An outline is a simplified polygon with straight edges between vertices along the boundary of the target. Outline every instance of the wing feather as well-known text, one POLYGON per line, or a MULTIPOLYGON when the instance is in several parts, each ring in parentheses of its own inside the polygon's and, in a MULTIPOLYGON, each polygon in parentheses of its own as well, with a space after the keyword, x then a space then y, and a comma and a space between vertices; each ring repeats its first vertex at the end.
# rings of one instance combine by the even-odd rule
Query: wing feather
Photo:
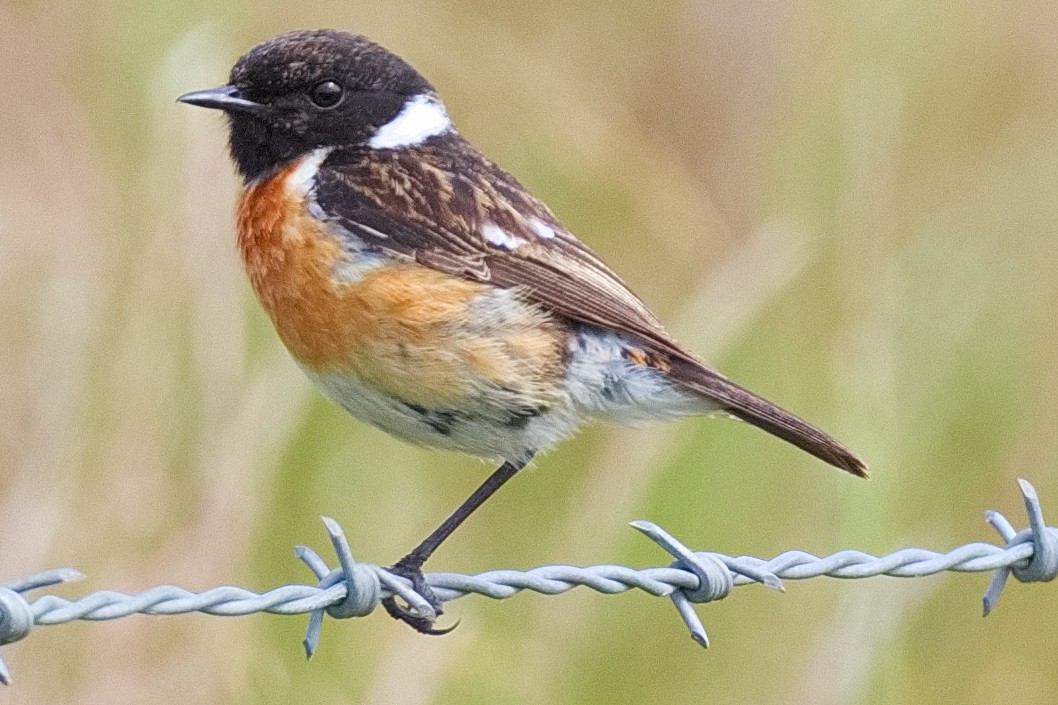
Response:
POLYGON ((554 215, 511 176, 488 161, 460 137, 454 134, 415 149, 368 152, 351 149, 333 152, 316 175, 315 204, 338 229, 352 234, 350 246, 385 251, 461 277, 525 291, 526 298, 567 318, 619 333, 651 349, 661 361, 660 371, 734 415, 773 434, 846 471, 865 477, 866 466, 854 453, 804 421, 726 379, 709 368, 672 339, 642 301, 602 261, 558 222, 554 215), (490 227, 500 228, 504 238, 487 238, 490 227))

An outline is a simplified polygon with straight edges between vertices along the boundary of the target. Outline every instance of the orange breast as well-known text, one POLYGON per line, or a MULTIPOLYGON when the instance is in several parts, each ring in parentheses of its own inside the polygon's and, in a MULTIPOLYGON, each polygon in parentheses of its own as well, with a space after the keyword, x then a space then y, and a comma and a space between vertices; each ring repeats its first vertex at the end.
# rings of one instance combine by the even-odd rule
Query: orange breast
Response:
POLYGON ((269 178, 251 184, 242 191, 237 208, 238 245, 251 283, 263 307, 272 320, 282 340, 297 360, 311 366, 327 366, 338 363, 343 359, 349 341, 339 308, 341 298, 331 280, 332 269, 344 256, 338 242, 305 211, 305 196, 288 187, 287 182, 298 166, 297 161, 269 178))
POLYGON ((471 301, 491 289, 488 285, 465 280, 410 262, 399 261, 369 269, 354 279, 344 279, 334 273, 356 255, 345 251, 328 227, 308 215, 305 194, 289 184, 297 162, 266 179, 245 188, 238 203, 238 244, 253 288, 285 345, 298 362, 318 372, 348 372, 369 384, 409 402, 429 407, 456 404, 491 384, 538 398, 557 384, 562 354, 562 333, 532 306, 515 316, 517 325, 486 331, 469 319, 471 301))

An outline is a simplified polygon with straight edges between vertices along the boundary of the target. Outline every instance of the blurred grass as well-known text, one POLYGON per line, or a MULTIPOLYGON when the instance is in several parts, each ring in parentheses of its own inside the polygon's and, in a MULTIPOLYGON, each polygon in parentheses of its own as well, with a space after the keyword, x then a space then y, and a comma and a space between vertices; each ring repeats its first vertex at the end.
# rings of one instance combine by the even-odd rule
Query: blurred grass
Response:
MULTIPOLYGON (((423 2, 81 3, 24 0, 0 6, 0 120, 0 385, 1 547, 8 575, 68 562, 90 574, 85 588, 136 589, 171 580, 194 588, 229 583, 264 587, 307 577, 288 553, 293 543, 323 544, 318 515, 340 518, 358 556, 381 562, 400 555, 464 497, 489 469, 475 461, 405 446, 346 417, 308 389, 252 300, 233 252, 230 213, 235 181, 225 157, 223 120, 172 103, 179 92, 220 82, 237 54, 269 35, 298 26, 336 26, 366 33, 412 61, 440 88, 462 132, 523 180, 632 284, 681 337, 733 378, 820 423, 861 452, 874 466, 872 482, 854 482, 744 425, 709 419, 633 431, 593 428, 553 452, 497 497, 437 557, 434 569, 472 570, 560 561, 654 563, 664 560, 623 522, 649 516, 692 546, 764 555, 791 548, 825 552, 849 546, 879 552, 907 543, 943 547, 990 536, 979 517, 985 506, 1018 513, 1013 478, 1031 477, 1046 502, 1057 496, 1058 204, 1058 14, 1052 2, 934 4, 771 2, 423 2)), ((6 651, 18 682, 3 702, 370 703, 730 702, 791 703, 1047 702, 1058 685, 1049 648, 1058 629, 1053 591, 1013 586, 989 621, 978 617, 981 576, 923 581, 791 584, 785 597, 750 589, 702 611, 716 646, 704 655, 688 641, 668 603, 639 596, 521 596, 502 605, 472 598, 451 608, 463 625, 446 639, 421 639, 380 616, 329 626, 311 665, 298 655, 302 620, 135 619, 43 631, 6 651)))

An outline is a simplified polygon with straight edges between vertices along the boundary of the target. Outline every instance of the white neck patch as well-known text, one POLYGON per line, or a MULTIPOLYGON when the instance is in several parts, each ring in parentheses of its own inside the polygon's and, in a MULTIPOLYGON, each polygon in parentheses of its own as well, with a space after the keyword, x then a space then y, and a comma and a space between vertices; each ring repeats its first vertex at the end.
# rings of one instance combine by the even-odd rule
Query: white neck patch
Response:
POLYGON ((320 166, 334 148, 332 147, 318 148, 302 158, 299 164, 288 176, 285 184, 286 188, 294 191, 302 195, 307 195, 314 185, 315 178, 320 166))
POLYGON ((379 127, 368 143, 369 147, 375 149, 396 149, 418 145, 430 137, 449 131, 452 125, 444 107, 436 98, 428 95, 418 95, 409 99, 399 113, 389 122, 379 127))

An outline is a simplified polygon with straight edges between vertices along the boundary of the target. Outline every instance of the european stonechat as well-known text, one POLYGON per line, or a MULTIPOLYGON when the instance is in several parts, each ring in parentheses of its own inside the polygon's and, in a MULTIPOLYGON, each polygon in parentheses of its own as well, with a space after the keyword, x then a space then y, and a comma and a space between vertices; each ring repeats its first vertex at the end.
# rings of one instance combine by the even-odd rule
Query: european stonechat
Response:
MULTIPOLYGON (((222 110, 230 120, 230 152, 244 183, 237 207, 237 244, 256 295, 294 359, 320 390, 354 416, 405 440, 501 461, 502 465, 432 534, 394 566, 441 613, 440 604, 423 580, 421 566, 457 526, 530 460, 592 419, 628 422, 717 413, 738 417, 854 475, 867 475, 862 459, 819 430, 721 376, 672 339, 644 303, 515 178, 491 162, 457 133, 434 87, 405 61, 364 37, 331 29, 284 33, 253 48, 236 62, 226 85, 180 96, 183 103, 222 110)), ((441 633, 430 619, 390 600, 384 603, 389 613, 425 633, 441 633)))

